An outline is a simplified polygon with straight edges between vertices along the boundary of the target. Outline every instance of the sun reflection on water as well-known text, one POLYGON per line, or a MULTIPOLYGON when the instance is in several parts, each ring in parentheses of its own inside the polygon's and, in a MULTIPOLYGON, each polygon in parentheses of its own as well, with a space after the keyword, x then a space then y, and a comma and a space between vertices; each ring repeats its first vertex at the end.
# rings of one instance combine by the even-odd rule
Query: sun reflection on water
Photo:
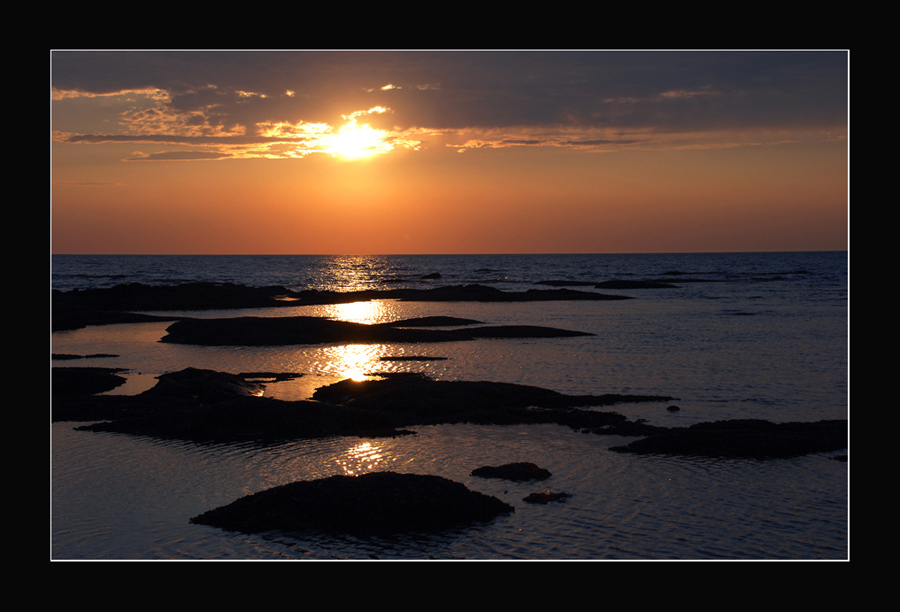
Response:
POLYGON ((380 446, 369 441, 365 441, 358 444, 347 450, 346 454, 338 460, 345 474, 351 475, 368 472, 379 466, 386 459, 383 450, 380 446))
POLYGON ((379 301, 362 301, 349 303, 329 305, 326 311, 328 317, 344 321, 367 324, 373 324, 385 321, 386 309, 383 302, 379 301))
MULTIPOLYGON (((380 365, 380 357, 383 350, 382 345, 359 344, 348 344, 330 347, 325 350, 327 363, 326 370, 341 376, 358 381, 366 380, 369 373, 377 370, 380 365)), ((329 306, 325 314, 328 318, 369 325, 382 322, 386 319, 386 309, 382 301, 361 301, 343 304, 337 304, 329 306)))
POLYGON ((358 381, 367 380, 369 374, 375 371, 380 364, 379 346, 350 344, 332 347, 326 351, 330 358, 330 368, 335 374, 358 381))

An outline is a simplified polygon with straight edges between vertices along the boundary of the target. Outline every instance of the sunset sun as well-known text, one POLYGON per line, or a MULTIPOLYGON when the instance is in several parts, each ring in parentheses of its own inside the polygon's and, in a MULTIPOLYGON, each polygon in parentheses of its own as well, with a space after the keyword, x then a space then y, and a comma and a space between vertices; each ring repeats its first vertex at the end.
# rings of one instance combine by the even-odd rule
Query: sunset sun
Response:
POLYGON ((386 141, 387 133, 382 130, 375 129, 366 124, 360 125, 353 119, 339 129, 337 133, 330 135, 326 138, 326 152, 336 157, 347 159, 360 159, 388 152, 393 149, 393 145, 386 141))

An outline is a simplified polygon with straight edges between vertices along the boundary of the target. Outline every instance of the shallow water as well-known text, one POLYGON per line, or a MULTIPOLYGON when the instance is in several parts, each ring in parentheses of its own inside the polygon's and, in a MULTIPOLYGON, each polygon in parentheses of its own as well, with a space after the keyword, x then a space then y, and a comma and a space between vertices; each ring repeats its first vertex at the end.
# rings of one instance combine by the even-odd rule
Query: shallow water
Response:
MULTIPOLYGON (((73 423, 52 424, 52 558, 63 559, 843 559, 848 557, 848 465, 825 454, 768 462, 631 456, 608 451, 624 439, 578 433, 559 426, 497 427, 450 425, 416 428, 417 435, 388 440, 345 438, 298 442, 267 448, 197 445, 73 430, 73 423), (287 538, 237 535, 188 523, 190 517, 246 494, 298 479, 385 469, 445 476, 514 504, 516 513, 484 526, 442 536, 384 539, 324 538, 295 541, 287 538), (469 477, 475 466, 530 460, 554 473, 549 481, 524 485, 469 477), (566 502, 541 506, 522 503, 524 495, 544 488, 573 494, 566 502)), ((509 291, 536 287, 529 282, 550 278, 603 280, 684 271, 732 282, 684 284, 680 289, 630 291, 636 300, 505 304, 372 302, 338 306, 194 313, 199 316, 312 314, 368 323, 437 314, 471 318, 493 324, 539 324, 596 333, 590 337, 425 344, 210 348, 159 343, 165 323, 114 325, 51 334, 54 353, 113 353, 119 357, 57 362, 54 366, 105 365, 129 368, 129 383, 115 392, 135 393, 154 383, 156 375, 190 366, 233 372, 270 370, 303 373, 296 381, 269 385, 267 395, 291 399, 308 397, 315 388, 360 372, 417 371, 442 379, 487 380, 532 384, 568 393, 646 393, 676 396, 679 412, 666 411, 667 402, 615 407, 615 411, 666 426, 730 418, 804 421, 848 417, 846 254, 697 255, 693 256, 549 256, 392 258, 291 258, 181 258, 147 262, 140 258, 54 260, 54 284, 69 288, 137 281, 180 279, 305 286, 314 277, 320 288, 373 286, 389 278, 420 287, 419 275, 440 270, 446 283, 487 281, 509 291), (379 361, 380 356, 446 356, 440 361, 379 361)))

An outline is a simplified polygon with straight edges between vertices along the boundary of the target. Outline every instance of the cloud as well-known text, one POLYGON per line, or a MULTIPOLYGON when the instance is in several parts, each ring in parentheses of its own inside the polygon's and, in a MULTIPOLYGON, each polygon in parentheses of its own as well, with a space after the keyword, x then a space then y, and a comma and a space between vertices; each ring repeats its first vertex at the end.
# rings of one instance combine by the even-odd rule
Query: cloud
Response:
MULTIPOLYGON (((615 52, 378 51, 168 52, 72 52, 53 52, 51 64, 55 123, 64 124, 67 143, 129 142, 207 148, 196 155, 232 157, 241 146, 240 155, 298 157, 317 150, 315 141, 321 134, 337 132, 346 121, 363 120, 374 129, 385 131, 394 142, 423 144, 433 137, 434 146, 463 147, 550 146, 606 149, 677 140, 701 146, 706 135, 720 140, 723 130, 766 132, 840 130, 847 122, 847 55, 843 52, 615 52), (90 103, 95 121, 78 123, 90 103)), ((142 159, 178 158, 179 153, 152 152, 142 159)))

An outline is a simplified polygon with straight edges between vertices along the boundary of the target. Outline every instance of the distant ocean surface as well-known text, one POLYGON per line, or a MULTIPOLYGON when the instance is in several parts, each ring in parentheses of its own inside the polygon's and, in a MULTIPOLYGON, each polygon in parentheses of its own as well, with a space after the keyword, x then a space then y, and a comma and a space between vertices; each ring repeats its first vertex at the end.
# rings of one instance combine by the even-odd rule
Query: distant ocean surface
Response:
MULTIPOLYGON (((558 426, 504 426, 447 425, 416 428, 417 435, 391 439, 340 438, 299 442, 263 449, 246 446, 205 447, 126 436, 74 431, 74 422, 52 424, 52 559, 104 559, 493 560, 846 559, 849 555, 848 510, 849 464, 823 454, 771 461, 634 456, 608 451, 623 438, 583 434, 558 426), (324 538, 301 540, 237 535, 189 523, 190 517, 253 492, 295 480, 380 470, 438 474, 514 504, 516 513, 483 526, 440 536, 386 539, 324 538), (549 469, 554 477, 540 486, 572 494, 565 503, 533 506, 520 502, 535 486, 493 482, 469 476, 473 467, 528 460, 549 469)), ((778 422, 849 418, 847 252, 760 253, 604 255, 234 256, 52 256, 51 288, 66 291, 131 283, 163 285, 200 281, 343 291, 478 284, 510 291, 549 288, 546 283, 597 283, 610 280, 668 280, 675 289, 597 289, 589 285, 570 288, 631 296, 631 300, 504 303, 424 303, 383 300, 342 305, 191 313, 203 317, 315 315, 369 323, 436 314, 471 318, 491 324, 536 324, 590 332, 593 336, 412 345, 339 345, 276 347, 201 347, 159 343, 167 323, 109 325, 51 334, 52 353, 115 356, 53 363, 54 367, 103 366, 127 368, 129 382, 113 393, 136 393, 152 385, 157 375, 191 366, 231 372, 274 371, 304 373, 298 380, 270 385, 266 395, 288 399, 306 399, 314 389, 357 372, 418 371, 440 379, 523 383, 576 394, 633 393, 674 396, 681 411, 671 412, 658 402, 611 408, 630 417, 669 427, 732 418, 759 418, 778 422), (423 354, 447 358, 434 361, 379 361, 384 356, 423 354)))

